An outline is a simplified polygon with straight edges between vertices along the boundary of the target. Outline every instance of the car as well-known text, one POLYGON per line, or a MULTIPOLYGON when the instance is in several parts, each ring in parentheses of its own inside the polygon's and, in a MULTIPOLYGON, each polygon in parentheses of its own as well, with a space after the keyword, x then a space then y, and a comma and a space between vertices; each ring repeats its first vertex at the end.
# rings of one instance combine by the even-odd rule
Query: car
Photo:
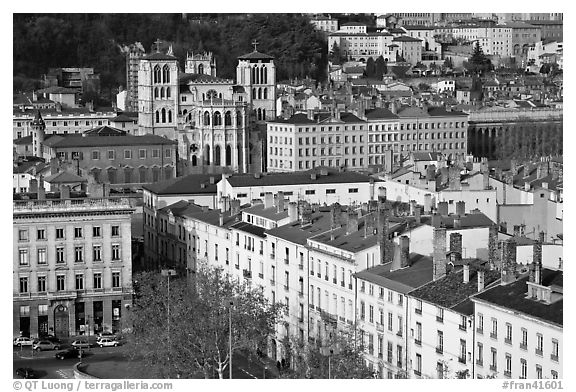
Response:
POLYGON ((61 345, 62 343, 62 341, 58 338, 53 335, 44 335, 39 337, 42 340, 46 340, 56 344, 61 345))
POLYGON ((38 378, 38 376, 36 372, 31 368, 18 368, 16 371, 16 375, 26 379, 33 379, 38 378))
POLYGON ((113 339, 117 337, 116 336, 114 333, 108 332, 102 332, 97 335, 98 339, 103 338, 109 338, 113 339))
POLYGON ((77 348, 90 348, 91 346, 91 345, 88 341, 84 340, 76 340, 71 343, 71 345, 72 347, 77 348))
POLYGON ((50 350, 58 350, 60 346, 59 345, 48 340, 42 340, 35 342, 33 346, 33 349, 37 351, 50 350))
POLYGON ((101 347, 116 347, 120 345, 120 343, 116 338, 102 337, 104 338, 99 338, 96 342, 97 345, 101 347))
POLYGON ((55 354, 55 358, 62 360, 72 358, 80 358, 80 352, 81 351, 76 348, 72 347, 67 349, 63 351, 61 351, 55 354))
POLYGON ((20 336, 22 337, 18 337, 13 340, 13 345, 21 347, 22 346, 32 346, 34 342, 34 340, 28 337, 24 337, 20 336))

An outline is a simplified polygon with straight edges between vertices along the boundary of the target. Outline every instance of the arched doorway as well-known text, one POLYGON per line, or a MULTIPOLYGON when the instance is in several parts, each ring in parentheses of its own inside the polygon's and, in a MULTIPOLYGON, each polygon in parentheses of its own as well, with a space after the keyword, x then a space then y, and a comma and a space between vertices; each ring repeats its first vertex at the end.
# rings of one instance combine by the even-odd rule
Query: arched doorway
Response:
POLYGON ((55 336, 60 338, 69 336, 69 319, 68 308, 64 305, 58 305, 54 311, 54 332, 55 336))
POLYGON ((191 159, 192 165, 193 166, 197 166, 198 162, 197 164, 197 157, 196 155, 192 155, 191 159))

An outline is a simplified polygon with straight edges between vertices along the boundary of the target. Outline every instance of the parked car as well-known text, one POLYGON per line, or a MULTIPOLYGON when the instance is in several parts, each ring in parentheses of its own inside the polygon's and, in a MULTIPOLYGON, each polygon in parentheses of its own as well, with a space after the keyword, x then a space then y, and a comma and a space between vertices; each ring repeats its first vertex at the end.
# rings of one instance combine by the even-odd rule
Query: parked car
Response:
POLYGON ((34 342, 34 340, 28 337, 18 337, 13 340, 13 345, 16 346, 32 346, 34 342))
POLYGON ((60 346, 59 345, 48 340, 42 340, 35 342, 33 346, 33 349, 37 351, 50 350, 58 350, 60 346))
POLYGON ((31 368, 18 368, 16 371, 16 375, 23 378, 28 379, 33 379, 38 378, 38 376, 36 372, 31 368))
POLYGON ((101 347, 116 347, 120 345, 121 344, 116 338, 102 337, 103 338, 99 338, 96 342, 97 345, 101 347))
POLYGON ((90 348, 91 346, 91 345, 88 341, 84 340, 76 340, 71 343, 71 345, 72 347, 77 348, 90 348))
POLYGON ((41 340, 46 340, 56 344, 61 345, 62 343, 62 341, 58 338, 53 335, 45 335, 40 337, 41 340))
POLYGON ((103 338, 112 338, 112 339, 116 338, 116 335, 114 333, 108 332, 102 332, 97 335, 98 339, 103 338))
POLYGON ((55 358, 62 360, 72 358, 80 358, 80 351, 76 348, 72 347, 74 348, 69 348, 63 351, 61 351, 55 354, 55 358))

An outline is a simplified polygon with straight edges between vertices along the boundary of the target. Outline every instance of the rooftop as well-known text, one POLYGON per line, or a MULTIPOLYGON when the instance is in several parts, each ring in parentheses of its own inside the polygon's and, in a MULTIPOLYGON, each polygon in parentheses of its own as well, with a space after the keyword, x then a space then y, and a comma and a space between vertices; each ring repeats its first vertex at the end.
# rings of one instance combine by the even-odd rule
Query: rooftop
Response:
POLYGON ((71 183, 84 182, 88 181, 84 178, 77 175, 77 174, 66 171, 58 172, 59 173, 52 174, 44 178, 45 182, 50 183, 54 183, 54 184, 58 183, 62 184, 71 183))
POLYGON ((267 237, 264 235, 265 229, 261 227, 253 225, 247 222, 242 222, 242 221, 234 224, 230 226, 230 229, 234 229, 252 234, 262 238, 263 238, 267 237))
POLYGON ((57 86, 52 86, 47 88, 39 90, 38 89, 38 93, 43 94, 76 94, 76 90, 68 88, 57 86))
POLYGON ((149 135, 137 136, 125 135, 123 136, 109 136, 87 137, 71 137, 51 138, 43 143, 53 148, 87 147, 112 146, 131 146, 154 145, 173 145, 178 143, 169 139, 156 135, 149 135))
POLYGON ((327 175, 321 175, 318 171, 313 170, 304 172, 278 173, 274 173, 262 174, 258 179, 252 174, 234 174, 227 178, 231 186, 236 187, 263 186, 305 185, 310 184, 366 183, 372 181, 372 178, 366 175, 351 171, 346 171, 340 172, 333 170, 327 170, 327 175), (311 178, 313 173, 316 173, 315 179, 311 178))
POLYGON ((471 296, 477 293, 478 289, 478 283, 477 278, 479 269, 485 270, 485 278, 484 283, 486 288, 500 278, 500 272, 488 270, 478 265, 474 266, 470 265, 469 283, 463 283, 463 270, 448 273, 445 277, 428 283, 409 293, 409 295, 435 305, 447 308, 454 308, 471 296))
POLYGON ((393 37, 393 41, 400 42, 422 42, 422 40, 417 38, 415 38, 408 36, 399 36, 394 38, 393 37))
MULTIPOLYGON (((476 295, 473 299, 508 309, 563 327, 563 298, 550 304, 542 303, 526 297, 528 291, 527 286, 528 276, 526 275, 505 286, 499 285, 476 295)), ((542 273, 542 286, 548 286, 555 285, 563 288, 563 271, 543 268, 542 273)))
POLYGON ((116 128, 105 125, 106 126, 102 126, 91 129, 84 132, 84 135, 89 136, 125 136, 126 132, 116 128))
POLYGON ((190 83, 218 83, 231 84, 234 82, 231 80, 225 79, 210 75, 205 74, 191 73, 182 73, 179 77, 179 85, 186 85, 190 83))
POLYGON ((202 207, 195 204, 191 202, 185 200, 181 200, 158 210, 164 213, 168 213, 170 210, 174 216, 188 216, 192 214, 198 213, 203 211, 202 207))
POLYGON ((155 52, 145 56, 141 59, 148 60, 156 60, 161 61, 166 60, 170 61, 177 60, 175 56, 159 52, 155 52))
POLYGON ((261 53, 255 50, 255 51, 246 54, 238 57, 238 59, 243 60, 243 59, 252 60, 256 60, 260 59, 267 60, 274 59, 274 57, 263 53, 261 53))
POLYGON ((393 113, 389 110, 384 108, 377 108, 370 110, 366 110, 365 114, 368 119, 396 119, 399 117, 393 113))
POLYGON ((414 289, 419 287, 433 280, 433 266, 431 257, 422 255, 417 253, 410 253, 409 258, 410 262, 410 266, 402 269, 391 271, 392 262, 377 266, 361 271, 356 274, 358 278, 398 292, 406 294, 414 289))
POLYGON ((293 243, 303 245, 307 245, 307 239, 326 231, 330 226, 330 211, 318 211, 313 213, 311 217, 312 224, 302 227, 299 222, 295 222, 271 229, 266 231, 267 235, 273 236, 287 240, 293 243))
POLYGON ((253 215, 268 219, 270 220, 277 221, 284 219, 288 217, 288 211, 284 210, 278 213, 276 205, 268 208, 264 208, 264 204, 259 204, 245 209, 242 211, 253 215))
POLYGON ((205 194, 216 194, 217 190, 217 186, 216 185, 219 180, 218 176, 206 174, 192 174, 185 176, 172 179, 165 181, 144 185, 143 188, 152 192, 158 195, 182 195, 205 194), (210 178, 213 178, 213 184, 209 183, 211 182, 210 178))

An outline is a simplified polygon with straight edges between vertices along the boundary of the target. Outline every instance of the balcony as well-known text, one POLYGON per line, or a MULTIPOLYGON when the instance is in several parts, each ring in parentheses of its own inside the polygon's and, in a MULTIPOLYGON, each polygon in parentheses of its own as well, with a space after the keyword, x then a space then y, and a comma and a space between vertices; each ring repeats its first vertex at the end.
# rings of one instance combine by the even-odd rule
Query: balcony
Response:
POLYGON ((378 332, 385 332, 385 329, 384 325, 380 323, 376 323, 376 328, 378 332))
POLYGON ((338 319, 339 321, 344 322, 345 322, 345 317, 341 316, 339 316, 338 319))
POLYGON ((511 338, 506 337, 504 340, 505 343, 511 345, 512 343, 512 342, 511 338))
POLYGON ((490 333, 490 338, 495 339, 497 339, 497 333, 493 332, 490 333))
POLYGON ((398 368, 402 368, 403 364, 402 361, 397 361, 397 366, 398 368))
POLYGON ((341 281, 340 285, 342 286, 340 287, 345 287, 345 282, 343 281, 341 281))
POLYGON ((352 284, 350 284, 352 283, 348 284, 348 289, 352 290, 352 284))
POLYGON ((320 314, 323 321, 327 323, 333 324, 337 324, 337 316, 324 311, 321 311, 320 314))
POLYGON ((239 270, 239 265, 235 265, 235 269, 239 270))
POLYGON ((459 326, 459 330, 464 331, 468 330, 467 329, 466 325, 464 325, 460 324, 459 326))
POLYGON ((303 270, 304 265, 303 264, 299 264, 299 266, 298 264, 299 270, 303 270))
POLYGON ((511 371, 507 370, 505 371, 504 372, 504 376, 510 378, 511 376, 511 371))
POLYGON ((332 279, 333 283, 333 284, 337 284, 337 279, 335 278, 332 279))
POLYGON ((466 358, 464 357, 459 357, 458 360, 460 363, 465 364, 466 364, 466 358))
POLYGON ((13 202, 13 213, 58 212, 68 212, 73 210, 86 211, 118 210, 120 208, 129 210, 133 210, 126 198, 85 198, 81 199, 52 199, 17 201, 13 202))
POLYGON ((329 280, 328 275, 325 275, 324 278, 325 281, 328 281, 329 280))
POLYGON ((244 269, 243 272, 243 277, 246 278, 252 278, 252 276, 251 271, 244 269))
POLYGON ((321 274, 319 271, 317 274, 318 279, 319 278, 321 278, 321 274))
POLYGON ((491 372, 492 371, 496 372, 497 370, 497 366, 493 364, 492 365, 491 364, 489 368, 491 372))
POLYGON ((436 347, 436 353, 441 354, 443 354, 443 348, 441 347, 436 347))
POLYGON ((421 346, 422 344, 422 343, 420 339, 415 339, 414 343, 416 344, 414 345, 421 346))
POLYGON ((284 264, 289 265, 289 259, 288 258, 284 258, 284 264))
POLYGON ((48 293, 47 298, 51 300, 57 300, 72 299, 77 298, 78 294, 75 290, 70 290, 66 291, 60 291, 48 293))
POLYGON ((396 333, 397 336, 402 337, 403 336, 403 332, 404 331, 400 330, 396 333))
POLYGON ((479 359, 476 360, 476 365, 479 366, 483 367, 483 361, 479 359))
POLYGON ((414 374, 417 376, 421 376, 421 372, 417 370, 414 370, 414 374))

